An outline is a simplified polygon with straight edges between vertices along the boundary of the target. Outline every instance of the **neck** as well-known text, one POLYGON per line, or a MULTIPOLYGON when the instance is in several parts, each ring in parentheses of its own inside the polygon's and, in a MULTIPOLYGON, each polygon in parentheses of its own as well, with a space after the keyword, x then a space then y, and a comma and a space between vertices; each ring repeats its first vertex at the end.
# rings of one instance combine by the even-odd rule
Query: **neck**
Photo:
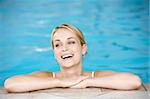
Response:
POLYGON ((62 76, 65 77, 72 77, 81 75, 82 71, 82 62, 79 63, 70 67, 65 67, 61 66, 61 69, 60 67, 62 74, 62 76))

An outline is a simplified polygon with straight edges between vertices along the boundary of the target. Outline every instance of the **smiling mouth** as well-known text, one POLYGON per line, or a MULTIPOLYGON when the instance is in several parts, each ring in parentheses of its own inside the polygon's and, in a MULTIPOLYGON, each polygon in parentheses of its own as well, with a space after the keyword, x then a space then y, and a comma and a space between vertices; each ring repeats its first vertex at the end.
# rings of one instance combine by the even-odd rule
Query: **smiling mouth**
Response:
POLYGON ((71 59, 74 55, 75 54, 67 54, 60 57, 64 60, 66 60, 71 59))

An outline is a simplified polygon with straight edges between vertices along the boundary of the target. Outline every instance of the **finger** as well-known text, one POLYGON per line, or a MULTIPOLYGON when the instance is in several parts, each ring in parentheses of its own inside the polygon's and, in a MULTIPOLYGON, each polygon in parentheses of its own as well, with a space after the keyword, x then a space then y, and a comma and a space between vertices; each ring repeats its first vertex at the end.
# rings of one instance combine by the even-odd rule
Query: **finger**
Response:
POLYGON ((81 78, 81 82, 82 81, 89 78, 89 76, 82 76, 81 78))
POLYGON ((72 88, 86 88, 84 84, 78 83, 80 84, 77 84, 73 86, 69 87, 72 88))
POLYGON ((78 80, 74 83, 75 84, 71 86, 73 86, 80 83, 86 79, 90 78, 88 77, 90 76, 80 76, 78 80))
POLYGON ((72 88, 80 88, 82 86, 80 84, 76 84, 76 85, 69 87, 72 88))
POLYGON ((86 81, 81 81, 81 82, 73 86, 70 87, 72 88, 86 88, 87 86, 86 81))
POLYGON ((84 80, 88 78, 86 77, 79 77, 79 78, 69 85, 69 87, 74 86, 80 83, 84 80))
POLYGON ((80 83, 86 79, 90 77, 87 76, 78 76, 80 77, 76 78, 76 80, 71 81, 67 84, 67 88, 68 87, 74 86, 80 83))

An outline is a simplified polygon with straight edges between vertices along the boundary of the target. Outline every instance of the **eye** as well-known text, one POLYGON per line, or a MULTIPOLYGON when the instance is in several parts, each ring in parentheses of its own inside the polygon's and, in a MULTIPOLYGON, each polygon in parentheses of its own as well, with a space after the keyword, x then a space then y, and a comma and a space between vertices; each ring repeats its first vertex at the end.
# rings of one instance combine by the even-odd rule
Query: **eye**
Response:
POLYGON ((68 44, 75 44, 75 41, 69 41, 68 44))
POLYGON ((59 44, 55 44, 55 47, 59 47, 61 45, 59 44))

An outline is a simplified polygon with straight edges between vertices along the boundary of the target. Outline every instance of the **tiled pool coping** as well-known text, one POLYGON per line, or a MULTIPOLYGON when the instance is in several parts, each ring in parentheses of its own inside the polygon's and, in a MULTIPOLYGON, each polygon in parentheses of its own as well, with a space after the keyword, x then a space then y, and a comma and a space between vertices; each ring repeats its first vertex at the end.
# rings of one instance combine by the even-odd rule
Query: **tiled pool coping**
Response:
POLYGON ((145 83, 147 84, 143 84, 141 88, 139 90, 125 91, 115 90, 100 88, 95 88, 77 89, 73 89, 65 88, 67 89, 58 88, 42 90, 30 92, 24 93, 7 93, 2 86, 0 89, 0 99, 148 99, 149 96, 150 98, 150 83, 145 83))

